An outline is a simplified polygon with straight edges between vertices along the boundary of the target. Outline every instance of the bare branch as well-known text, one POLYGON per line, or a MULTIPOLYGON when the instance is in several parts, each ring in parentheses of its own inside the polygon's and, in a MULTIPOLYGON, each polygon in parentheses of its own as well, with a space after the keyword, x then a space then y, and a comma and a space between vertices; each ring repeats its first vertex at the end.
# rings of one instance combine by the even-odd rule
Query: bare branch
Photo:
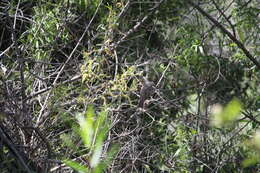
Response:
POLYGON ((220 29, 221 29, 221 31, 228 35, 229 38, 243 51, 247 58, 249 58, 260 70, 260 64, 246 48, 237 38, 233 35, 221 24, 214 18, 211 16, 206 12, 198 5, 189 0, 187 1, 204 16, 206 17, 220 29))

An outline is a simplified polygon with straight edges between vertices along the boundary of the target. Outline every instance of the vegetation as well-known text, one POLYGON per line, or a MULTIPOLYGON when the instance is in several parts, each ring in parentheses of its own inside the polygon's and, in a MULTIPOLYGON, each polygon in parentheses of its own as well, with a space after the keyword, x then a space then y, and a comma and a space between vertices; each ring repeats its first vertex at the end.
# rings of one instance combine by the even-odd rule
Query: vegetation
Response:
POLYGON ((6 173, 13 172, 58 172, 141 172, 145 173, 158 172, 180 173, 187 172, 221 172, 260 172, 260 111, 260 75, 259 4, 257 0, 214 0, 208 1, 182 0, 135 0, 41 0, 37 1, 27 0, 1 0, 0 6, 0 172, 6 173), (147 82, 152 85, 147 92, 144 88, 147 82))

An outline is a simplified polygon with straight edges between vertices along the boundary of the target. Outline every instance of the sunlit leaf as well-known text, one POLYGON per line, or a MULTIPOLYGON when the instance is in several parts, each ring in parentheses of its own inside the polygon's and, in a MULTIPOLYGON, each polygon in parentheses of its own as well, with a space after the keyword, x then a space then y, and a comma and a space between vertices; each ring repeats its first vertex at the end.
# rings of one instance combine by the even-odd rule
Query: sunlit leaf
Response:
POLYGON ((102 155, 102 151, 103 147, 102 148, 103 143, 98 142, 95 147, 94 152, 91 159, 90 163, 91 167, 95 167, 99 164, 101 155, 102 155))
POLYGON ((258 150, 260 155, 260 131, 259 131, 257 132, 256 132, 252 139, 250 141, 251 146, 256 149, 257 152, 258 150))
POLYGON ((234 121, 239 116, 241 111, 242 111, 242 105, 238 99, 233 99, 233 100, 229 102, 227 106, 223 108, 221 105, 215 105, 212 109, 212 124, 218 127, 229 124, 230 123, 234 121))
POLYGON ((89 106, 85 115, 85 116, 81 114, 78 114, 77 118, 80 126, 80 134, 82 138, 85 145, 90 148, 92 145, 94 131, 93 127, 94 125, 94 117, 95 115, 93 105, 89 106))
POLYGON ((104 139, 105 139, 108 128, 108 127, 105 123, 104 125, 104 121, 106 118, 106 111, 105 113, 104 111, 100 113, 95 123, 96 133, 96 138, 94 152, 91 161, 90 160, 91 167, 95 167, 99 164, 101 155, 102 155, 103 143, 104 139))

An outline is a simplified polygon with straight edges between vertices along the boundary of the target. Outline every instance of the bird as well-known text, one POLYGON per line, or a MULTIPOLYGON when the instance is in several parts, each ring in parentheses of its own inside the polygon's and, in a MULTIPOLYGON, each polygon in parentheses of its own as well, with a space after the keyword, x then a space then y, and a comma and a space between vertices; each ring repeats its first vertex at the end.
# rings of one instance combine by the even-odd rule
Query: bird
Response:
POLYGON ((144 108, 144 104, 146 100, 150 98, 150 97, 154 92, 155 91, 154 82, 150 81, 146 78, 143 78, 143 85, 140 92, 140 97, 138 105, 138 107, 143 108, 144 108))

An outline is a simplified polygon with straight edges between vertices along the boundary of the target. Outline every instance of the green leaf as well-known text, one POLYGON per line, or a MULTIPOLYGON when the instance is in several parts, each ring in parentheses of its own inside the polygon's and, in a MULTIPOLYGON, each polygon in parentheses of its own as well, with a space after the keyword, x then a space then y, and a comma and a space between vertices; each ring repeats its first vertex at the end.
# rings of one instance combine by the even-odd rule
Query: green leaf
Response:
POLYGON ((81 173, 87 173, 88 172, 88 168, 83 165, 82 165, 77 162, 70 160, 63 160, 64 163, 68 166, 77 171, 81 173))
POLYGON ((95 167, 99 164, 101 155, 102 155, 102 151, 103 147, 102 147, 104 139, 105 139, 108 128, 108 127, 104 122, 106 118, 107 114, 105 111, 102 111, 99 115, 95 123, 95 127, 96 135, 95 147, 94 152, 92 158, 90 162, 91 167, 95 167))
POLYGON ((256 132, 256 133, 253 137, 250 142, 252 147, 255 148, 256 151, 259 151, 259 155, 260 153, 260 131, 256 132))
POLYGON ((119 146, 117 145, 113 145, 109 150, 106 155, 106 156, 103 161, 102 161, 93 169, 93 173, 100 173, 104 172, 104 171, 112 161, 114 158, 114 157, 118 151, 119 146))
POLYGON ((237 99, 236 98, 234 99, 228 103, 228 104, 224 109, 223 107, 219 105, 215 105, 213 108, 212 122, 214 126, 220 127, 231 123, 235 120, 236 120, 242 110, 242 106, 241 102, 237 99))
POLYGON ((97 167, 100 161, 100 158, 102 154, 103 149, 102 145, 104 144, 100 141, 96 144, 94 151, 94 152, 91 159, 90 164, 92 168, 93 168, 97 167))
POLYGON ((94 105, 90 105, 87 110, 85 116, 81 115, 83 114, 78 114, 77 117, 80 127, 80 134, 86 147, 91 148, 93 140, 94 128, 94 122, 95 112, 93 106, 94 105))
POLYGON ((250 156, 250 158, 248 158, 244 160, 243 159, 242 165, 244 168, 247 167, 255 165, 258 163, 260 163, 259 155, 253 155, 255 156, 250 156))
POLYGON ((106 119, 107 115, 107 112, 105 111, 103 111, 99 113, 99 116, 98 116, 96 121, 94 125, 96 131, 97 130, 101 128, 104 127, 104 123, 106 119))

